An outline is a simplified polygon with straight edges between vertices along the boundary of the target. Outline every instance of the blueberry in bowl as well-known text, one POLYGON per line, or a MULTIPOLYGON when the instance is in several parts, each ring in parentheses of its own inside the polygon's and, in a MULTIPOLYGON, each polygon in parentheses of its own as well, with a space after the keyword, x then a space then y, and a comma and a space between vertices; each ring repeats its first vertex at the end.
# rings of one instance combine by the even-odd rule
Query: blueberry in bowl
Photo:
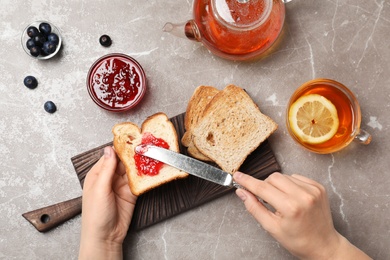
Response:
POLYGON ((42 50, 44 54, 48 55, 52 54, 56 51, 57 47, 57 46, 54 42, 48 41, 47 41, 43 43, 42 50))
POLYGON ((52 29, 50 24, 46 22, 43 22, 39 24, 39 29, 40 33, 45 34, 43 35, 48 35, 50 34, 52 29))
POLYGON ((28 55, 35 58, 40 59, 48 59, 56 55, 61 48, 62 40, 60 32, 56 26, 49 22, 45 21, 37 21, 28 25, 23 32, 21 38, 21 43, 23 48, 28 55))
POLYGON ((29 26, 26 31, 28 36, 31 38, 35 37, 35 36, 39 35, 39 30, 34 26, 29 26))
POLYGON ((57 46, 60 40, 58 35, 54 33, 49 33, 47 37, 48 41, 55 43, 57 46))

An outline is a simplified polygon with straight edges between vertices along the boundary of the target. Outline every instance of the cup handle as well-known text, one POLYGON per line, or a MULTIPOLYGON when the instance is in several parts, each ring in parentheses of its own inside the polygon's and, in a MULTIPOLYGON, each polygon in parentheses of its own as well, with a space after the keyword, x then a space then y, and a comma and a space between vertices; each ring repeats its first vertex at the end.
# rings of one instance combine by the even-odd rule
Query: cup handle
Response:
POLYGON ((354 141, 358 142, 359 143, 367 145, 368 144, 371 142, 372 138, 371 134, 370 134, 364 130, 360 129, 357 135, 355 136, 354 141))

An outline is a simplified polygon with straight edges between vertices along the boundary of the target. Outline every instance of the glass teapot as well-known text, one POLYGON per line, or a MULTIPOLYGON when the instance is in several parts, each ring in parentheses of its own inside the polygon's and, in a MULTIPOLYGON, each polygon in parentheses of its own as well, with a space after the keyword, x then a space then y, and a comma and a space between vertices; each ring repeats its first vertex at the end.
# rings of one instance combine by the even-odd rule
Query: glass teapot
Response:
POLYGON ((186 38, 200 42, 214 54, 223 58, 234 60, 247 60, 259 57, 267 51, 278 38, 283 28, 285 17, 285 6, 283 4, 292 0, 194 0, 193 7, 193 19, 181 24, 166 23, 163 30, 177 36, 186 38))

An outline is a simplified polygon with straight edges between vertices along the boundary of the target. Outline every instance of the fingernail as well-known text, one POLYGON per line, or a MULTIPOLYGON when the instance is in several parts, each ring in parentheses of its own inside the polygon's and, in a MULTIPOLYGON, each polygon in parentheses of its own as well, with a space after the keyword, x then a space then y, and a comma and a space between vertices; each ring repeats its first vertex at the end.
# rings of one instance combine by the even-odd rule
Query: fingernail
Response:
POLYGON ((242 176, 242 172, 235 172, 233 176, 235 178, 233 179, 238 179, 242 176))
POLYGON ((245 201, 247 197, 245 193, 241 190, 237 189, 239 190, 236 190, 236 193, 239 198, 243 201, 245 201))
POLYGON ((104 156, 105 158, 109 158, 111 155, 111 151, 110 147, 105 147, 104 150, 104 156))

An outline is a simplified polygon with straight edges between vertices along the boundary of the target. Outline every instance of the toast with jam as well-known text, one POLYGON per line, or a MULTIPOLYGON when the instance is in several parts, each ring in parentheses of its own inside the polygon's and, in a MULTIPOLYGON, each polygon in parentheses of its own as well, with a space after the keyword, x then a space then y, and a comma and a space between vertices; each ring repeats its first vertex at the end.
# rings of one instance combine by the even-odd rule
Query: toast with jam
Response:
POLYGON ((178 136, 172 123, 164 113, 156 113, 145 120, 140 128, 135 124, 131 122, 126 122, 117 124, 113 127, 112 131, 114 138, 113 142, 116 153, 126 168, 126 172, 130 189, 133 194, 138 196, 150 190, 173 180, 188 177, 187 173, 170 166, 144 156, 135 153, 135 147, 141 144, 151 144, 175 151, 179 153, 178 136))

